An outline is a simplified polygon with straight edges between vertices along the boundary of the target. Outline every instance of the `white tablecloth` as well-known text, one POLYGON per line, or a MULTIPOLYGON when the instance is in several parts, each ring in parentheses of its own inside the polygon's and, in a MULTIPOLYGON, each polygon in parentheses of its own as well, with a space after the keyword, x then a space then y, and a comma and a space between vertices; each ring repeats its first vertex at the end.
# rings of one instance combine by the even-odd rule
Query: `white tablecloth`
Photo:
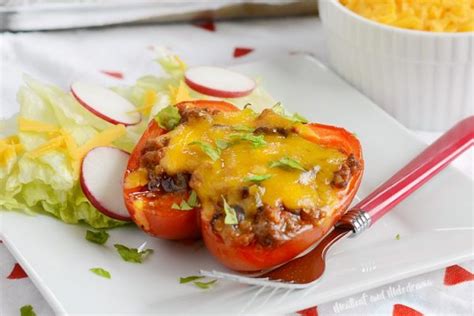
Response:
MULTIPOLYGON (((152 60, 154 56, 153 47, 162 46, 170 48, 190 64, 207 64, 226 65, 267 58, 276 55, 301 53, 310 54, 327 63, 324 38, 320 22, 317 18, 292 18, 294 19, 264 20, 210 23, 198 26, 191 24, 173 24, 153 26, 116 27, 103 29, 34 33, 0 34, 0 117, 8 117, 16 111, 15 94, 21 82, 21 76, 24 72, 66 88, 69 82, 75 78, 91 77, 108 85, 131 83, 144 74, 159 72, 159 68, 152 60)), ((474 285, 474 262, 471 261, 405 280, 332 302, 326 303, 305 311, 306 315, 329 315, 333 314, 350 315, 358 314, 387 315, 469 315, 473 315, 474 285), (371 297, 381 297, 376 303, 372 302, 371 297)), ((38 315, 53 315, 51 309, 5 247, 0 243, 0 315, 18 315, 20 306, 32 305, 38 315)), ((455 162, 456 166, 472 178, 473 154, 472 149, 455 162)), ((417 132, 416 135, 428 143, 438 137, 437 133, 417 132)))

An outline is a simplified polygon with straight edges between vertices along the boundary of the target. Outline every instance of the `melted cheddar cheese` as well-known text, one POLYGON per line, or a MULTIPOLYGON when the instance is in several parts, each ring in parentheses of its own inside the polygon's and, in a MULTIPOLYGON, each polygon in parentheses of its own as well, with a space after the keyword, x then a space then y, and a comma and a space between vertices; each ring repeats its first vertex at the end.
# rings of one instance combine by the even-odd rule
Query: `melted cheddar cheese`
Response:
POLYGON ((334 174, 348 157, 336 149, 326 148, 309 141, 296 132, 303 124, 292 121, 269 110, 259 115, 249 109, 236 112, 220 112, 211 116, 190 119, 167 134, 169 141, 159 165, 170 175, 185 173, 192 174, 190 184, 191 188, 196 191, 202 206, 204 214, 210 220, 217 207, 221 207, 223 198, 231 205, 239 205, 245 212, 245 217, 252 217, 262 205, 274 207, 283 206, 288 209, 315 209, 324 210, 329 216, 333 205, 337 204, 337 190, 331 186, 334 174), (256 133, 259 127, 284 129, 291 131, 284 135, 276 133, 256 133), (292 167, 278 162, 290 160, 297 164, 292 167), (251 181, 259 176, 264 177, 261 181, 251 181))

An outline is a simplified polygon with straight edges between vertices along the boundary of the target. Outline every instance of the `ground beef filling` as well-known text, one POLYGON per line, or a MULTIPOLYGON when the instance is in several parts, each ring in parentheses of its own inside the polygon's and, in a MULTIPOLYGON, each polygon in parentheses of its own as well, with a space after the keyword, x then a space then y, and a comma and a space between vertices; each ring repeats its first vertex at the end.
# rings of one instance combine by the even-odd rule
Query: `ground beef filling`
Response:
POLYGON ((334 176, 332 182, 332 186, 339 189, 345 189, 349 183, 353 174, 357 172, 360 168, 360 164, 354 156, 353 154, 350 154, 347 159, 340 167, 338 171, 334 173, 334 176))
POLYGON ((195 119, 211 119, 212 115, 216 114, 220 111, 215 110, 211 110, 206 108, 188 107, 184 107, 179 110, 179 111, 181 118, 180 123, 182 123, 195 119))
POLYGON ((284 128, 280 127, 270 127, 262 126, 255 129, 254 133, 258 135, 260 134, 272 135, 272 134, 277 135, 284 136, 282 137, 287 137, 292 131, 289 129, 284 128))
MULTIPOLYGON (((225 215, 222 205, 218 205, 218 208, 212 219, 211 224, 214 232, 220 235, 224 241, 232 243, 239 246, 247 246, 255 242, 265 247, 275 246, 287 240, 291 239, 299 233, 314 226, 327 215, 324 211, 317 209, 288 209, 283 206, 277 207, 273 207, 265 205, 259 208, 253 219, 245 218, 245 211, 238 205, 230 205, 236 212, 239 223, 235 225, 227 225, 224 223, 225 215)), ((339 170, 335 172, 332 184, 336 189, 345 189, 349 184, 353 174, 359 170, 360 165, 356 158, 351 154, 341 166, 339 170)), ((242 191, 242 199, 248 198, 248 189, 244 188, 242 191)))
POLYGON ((160 161, 164 153, 164 148, 169 144, 169 139, 165 135, 154 139, 148 139, 142 151, 141 161, 140 162, 141 166, 146 168, 148 172, 148 190, 152 192, 157 191, 162 191, 168 193, 177 192, 181 192, 189 190, 189 186, 190 174, 182 173, 174 175, 168 175, 160 165, 160 161))
MULTIPOLYGON (((272 247, 291 239, 301 232, 311 228, 327 215, 324 211, 317 209, 288 209, 282 205, 277 208, 262 204, 251 218, 247 216, 244 209, 239 205, 231 205, 237 214, 238 224, 230 225, 224 223, 225 215, 222 203, 218 203, 215 208, 216 209, 211 221, 211 226, 214 232, 222 237, 225 242, 240 246, 246 246, 257 243, 265 247, 272 247)), ((169 176, 160 165, 160 161, 164 154, 164 150, 169 143, 169 138, 165 135, 148 140, 142 151, 140 165, 148 170, 148 190, 153 191, 159 191, 169 193, 173 192, 190 191, 191 174, 183 173, 169 176)), ((331 185, 338 189, 345 189, 350 182, 352 175, 359 170, 360 165, 356 158, 351 154, 335 173, 331 185)), ((203 109, 191 108, 180 109, 181 123, 194 119, 206 119, 215 113, 203 109)), ((292 132, 286 128, 270 127, 260 127, 254 133, 259 134, 276 134, 286 137, 292 132)), ((242 188, 242 199, 250 198, 248 188, 242 188)))
MULTIPOLYGON (((169 138, 165 135, 152 139, 148 139, 143 149, 140 164, 140 165, 148 170, 148 190, 153 192, 156 191, 162 191, 167 193, 187 191, 189 188, 190 174, 185 173, 181 173, 174 175, 168 175, 160 165, 160 161, 164 154, 164 150, 169 143, 169 138)), ((210 119, 211 116, 217 112, 215 111, 193 107, 186 107, 179 110, 181 118, 180 124, 195 119, 210 119)))
POLYGON ((211 222, 214 232, 221 236, 225 242, 228 242, 238 246, 247 246, 254 243, 257 243, 265 247, 272 247, 291 239, 299 233, 312 227, 321 219, 327 216, 325 212, 318 210, 290 210, 283 207, 271 207, 266 205, 259 208, 253 219, 246 218, 243 211, 239 205, 232 205, 238 216, 239 223, 235 225, 227 225, 224 223, 225 213, 221 210, 216 212, 211 222))

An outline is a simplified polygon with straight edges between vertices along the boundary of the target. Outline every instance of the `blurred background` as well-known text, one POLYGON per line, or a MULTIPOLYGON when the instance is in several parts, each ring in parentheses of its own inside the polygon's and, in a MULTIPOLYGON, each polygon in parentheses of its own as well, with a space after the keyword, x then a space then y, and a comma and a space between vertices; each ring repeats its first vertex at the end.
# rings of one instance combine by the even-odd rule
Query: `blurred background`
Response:
POLYGON ((93 27, 122 24, 138 24, 162 22, 169 22, 210 19, 230 19, 264 17, 292 16, 301 15, 317 15, 317 0, 202 0, 198 1, 180 0, 140 0, 136 1, 114 0, 4 0, 0 2, 0 29, 6 31, 21 31, 46 30, 93 27))

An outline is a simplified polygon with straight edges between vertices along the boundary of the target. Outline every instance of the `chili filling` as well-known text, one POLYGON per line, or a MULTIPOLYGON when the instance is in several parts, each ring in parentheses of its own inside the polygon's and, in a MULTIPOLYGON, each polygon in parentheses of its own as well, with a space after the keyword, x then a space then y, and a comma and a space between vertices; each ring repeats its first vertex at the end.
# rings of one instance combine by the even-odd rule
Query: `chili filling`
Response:
POLYGON ((359 163, 353 155, 348 155, 338 150, 321 146, 304 138, 299 132, 305 128, 304 124, 292 120, 269 109, 259 114, 248 108, 238 112, 222 112, 193 107, 180 109, 181 120, 179 125, 171 131, 154 139, 149 139, 142 151, 140 171, 146 170, 149 191, 177 192, 194 190, 201 204, 203 217, 211 223, 213 231, 227 243, 243 246, 257 243, 265 247, 275 246, 314 226, 331 213, 338 201, 338 192, 346 188, 352 176, 359 168, 359 163))

